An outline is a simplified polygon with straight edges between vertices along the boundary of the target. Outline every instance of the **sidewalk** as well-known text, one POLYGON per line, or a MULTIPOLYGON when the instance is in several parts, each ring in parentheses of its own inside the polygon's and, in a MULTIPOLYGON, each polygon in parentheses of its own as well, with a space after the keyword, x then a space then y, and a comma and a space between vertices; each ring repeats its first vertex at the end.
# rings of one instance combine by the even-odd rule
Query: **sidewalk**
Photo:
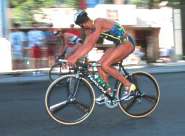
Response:
POLYGON ((148 72, 154 74, 169 73, 185 72, 185 61, 183 60, 180 61, 167 63, 153 63, 139 66, 135 66, 129 67, 127 68, 131 71, 138 71, 140 70, 148 72))
MULTIPOLYGON (((0 74, 0 84, 11 83, 25 83, 34 82, 49 81, 48 72, 49 69, 42 69, 38 72, 40 73, 34 73, 34 71, 32 70, 22 72, 18 71, 14 71, 9 73, 0 74)), ((185 72, 185 61, 177 61, 179 62, 169 63, 154 63, 141 65, 125 66, 126 69, 130 72, 139 71, 143 71, 148 72, 153 74, 172 73, 185 72)))

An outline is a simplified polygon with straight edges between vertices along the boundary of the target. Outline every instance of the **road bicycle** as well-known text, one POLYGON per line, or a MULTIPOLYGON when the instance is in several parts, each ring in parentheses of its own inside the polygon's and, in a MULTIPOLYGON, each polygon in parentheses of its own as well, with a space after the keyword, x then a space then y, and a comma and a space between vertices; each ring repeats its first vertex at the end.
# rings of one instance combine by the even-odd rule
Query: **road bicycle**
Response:
MULTIPOLYGON (((125 90, 123 85, 116 79, 112 86, 113 88, 113 96, 107 94, 105 90, 94 80, 93 76, 99 72, 95 69, 102 66, 96 62, 79 61, 75 66, 73 73, 64 75, 58 78, 50 84, 46 92, 45 97, 45 106, 48 113, 51 118, 61 124, 66 125, 75 125, 83 122, 90 116, 93 111, 95 107, 96 102, 95 87, 100 90, 101 94, 104 94, 105 100, 104 105, 109 108, 114 108, 119 106, 120 110, 128 116, 132 118, 143 118, 151 114, 156 108, 159 102, 160 96, 160 89, 156 79, 151 74, 144 72, 140 71, 132 73, 129 73, 124 67, 121 62, 115 65, 115 69, 116 68, 131 82, 135 84, 136 90, 129 97, 125 99, 124 96, 125 90)), ((66 63, 66 60, 61 60, 61 62, 66 63)))

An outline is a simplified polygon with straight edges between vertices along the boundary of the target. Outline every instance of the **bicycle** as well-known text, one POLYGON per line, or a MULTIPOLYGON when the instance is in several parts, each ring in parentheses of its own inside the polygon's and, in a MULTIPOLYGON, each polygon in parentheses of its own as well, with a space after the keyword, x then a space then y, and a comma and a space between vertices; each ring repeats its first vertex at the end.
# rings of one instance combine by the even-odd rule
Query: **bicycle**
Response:
MULTIPOLYGON (((151 114, 156 108, 159 102, 160 96, 160 89, 156 79, 150 74, 145 72, 139 71, 141 72, 135 72, 131 74, 127 72, 121 62, 115 65, 125 76, 127 79, 136 85, 136 91, 131 95, 127 99, 123 98, 124 91, 124 86, 117 80, 115 80, 113 97, 105 92, 100 85, 93 79, 93 75, 99 71, 93 69, 95 69, 102 66, 96 62, 90 62, 86 63, 85 61, 79 61, 76 65, 74 74, 67 74, 60 77, 50 84, 46 92, 45 97, 45 106, 48 113, 51 118, 61 124, 66 125, 73 125, 81 123, 89 117, 93 111, 95 106, 95 93, 94 86, 98 88, 104 95, 106 99, 104 105, 109 108, 114 108, 118 106, 120 107, 121 111, 131 118, 143 118, 151 114)), ((66 60, 61 60, 65 63, 66 63, 66 60)))

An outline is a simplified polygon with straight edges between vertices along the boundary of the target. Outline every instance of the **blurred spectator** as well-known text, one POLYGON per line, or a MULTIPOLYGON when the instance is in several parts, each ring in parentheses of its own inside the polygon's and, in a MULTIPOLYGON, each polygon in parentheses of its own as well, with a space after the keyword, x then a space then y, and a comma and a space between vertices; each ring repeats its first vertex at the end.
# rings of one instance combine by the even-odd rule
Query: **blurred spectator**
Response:
POLYGON ((82 39, 79 37, 71 33, 65 32, 63 35, 64 41, 64 45, 61 51, 62 56, 67 57, 77 49, 82 43, 82 39))
POLYGON ((32 25, 33 29, 28 32, 28 45, 30 49, 30 57, 33 63, 32 68, 39 68, 41 65, 41 47, 45 45, 45 39, 46 41, 45 37, 44 32, 38 29, 38 24, 36 23, 32 23, 32 25))
POLYGON ((47 50, 48 64, 50 66, 54 64, 54 55, 56 51, 57 37, 54 32, 54 28, 53 30, 52 25, 50 25, 50 29, 49 27, 48 31, 45 32, 47 46, 47 50))
POLYGON ((13 25, 13 29, 11 33, 10 34, 10 39, 12 47, 12 51, 13 65, 13 69, 19 69, 24 68, 24 64, 23 55, 24 50, 23 50, 27 40, 26 35, 24 32, 20 31, 20 27, 21 25, 17 23, 14 23, 13 25))
POLYGON ((116 4, 125 4, 123 3, 127 0, 113 0, 113 3, 116 4))
POLYGON ((60 37, 63 41, 63 46, 61 48, 60 56, 62 56, 66 57, 71 54, 75 49, 76 51, 77 46, 81 44, 83 40, 79 37, 81 37, 81 31, 75 28, 74 29, 74 24, 71 24, 69 29, 68 29, 64 31, 58 30, 58 35, 60 35, 60 37))
POLYGON ((74 24, 71 24, 70 27, 70 29, 66 30, 67 33, 71 33, 79 37, 81 36, 81 32, 78 30, 74 28, 74 24))
POLYGON ((87 4, 86 0, 80 0, 79 3, 79 8, 84 10, 85 9, 87 8, 87 4))
POLYGON ((98 4, 103 3, 104 0, 86 0, 87 5, 89 8, 93 8, 98 4))

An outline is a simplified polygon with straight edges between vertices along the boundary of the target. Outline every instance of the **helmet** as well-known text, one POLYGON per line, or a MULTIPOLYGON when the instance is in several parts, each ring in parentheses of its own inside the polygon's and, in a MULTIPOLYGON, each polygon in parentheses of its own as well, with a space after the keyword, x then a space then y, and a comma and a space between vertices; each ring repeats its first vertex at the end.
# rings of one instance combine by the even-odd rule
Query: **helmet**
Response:
POLYGON ((75 44, 78 37, 77 36, 73 36, 69 38, 68 41, 69 44, 75 44))
POLYGON ((74 45, 80 43, 82 43, 82 39, 76 36, 73 36, 68 39, 68 43, 74 45))
POLYGON ((83 10, 78 11, 75 15, 75 17, 74 21, 76 25, 80 25, 88 20, 89 20, 89 18, 87 12, 83 10))

